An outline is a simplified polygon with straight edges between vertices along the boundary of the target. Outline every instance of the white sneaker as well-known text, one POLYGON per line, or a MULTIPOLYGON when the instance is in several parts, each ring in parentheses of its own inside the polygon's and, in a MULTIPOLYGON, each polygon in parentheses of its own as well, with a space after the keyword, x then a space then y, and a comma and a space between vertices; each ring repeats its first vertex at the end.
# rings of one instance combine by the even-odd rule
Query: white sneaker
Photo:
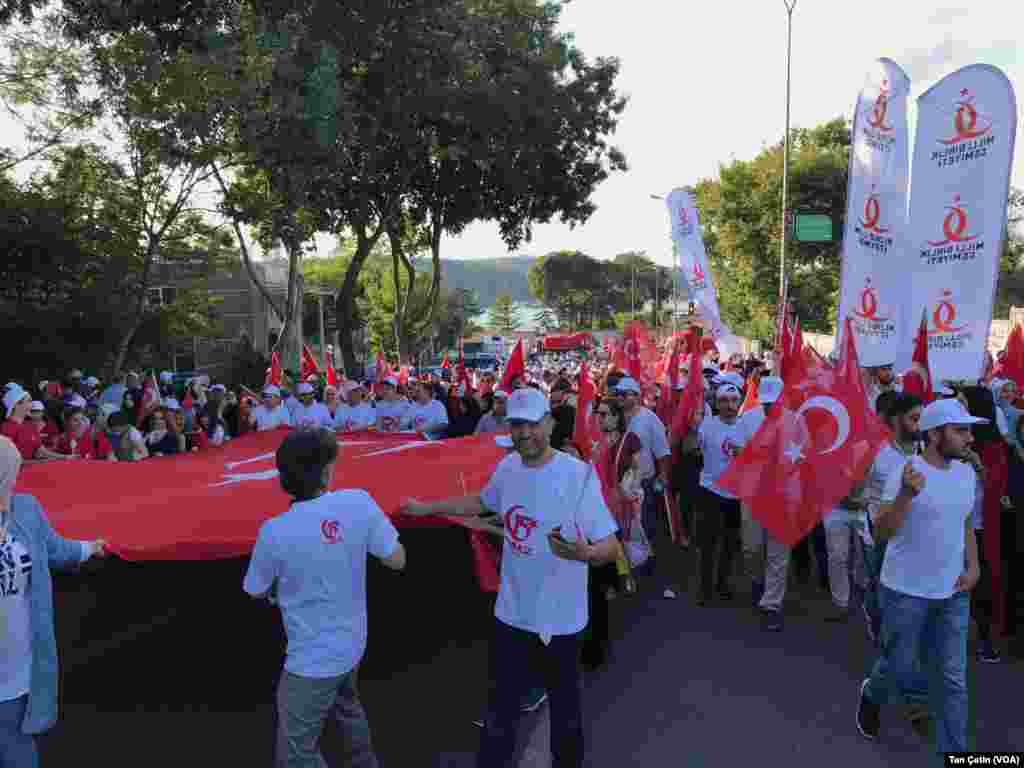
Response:
POLYGON ((669 588, 665 588, 663 592, 663 597, 666 599, 673 599, 673 600, 677 598, 677 594, 673 589, 669 588))

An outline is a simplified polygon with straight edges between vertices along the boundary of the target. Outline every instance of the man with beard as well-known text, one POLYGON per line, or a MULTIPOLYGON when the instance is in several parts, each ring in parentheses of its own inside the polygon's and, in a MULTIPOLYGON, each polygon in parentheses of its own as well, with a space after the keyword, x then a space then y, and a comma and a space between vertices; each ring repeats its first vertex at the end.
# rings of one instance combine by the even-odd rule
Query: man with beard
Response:
POLYGON ((552 762, 553 768, 581 768, 584 763, 584 732, 581 707, 580 640, 588 621, 587 594, 588 566, 613 562, 620 552, 615 525, 602 496, 599 480, 592 467, 550 447, 553 424, 548 401, 538 389, 526 388, 514 391, 508 399, 507 416, 515 451, 503 460, 479 496, 468 496, 430 503, 409 499, 403 504, 402 511, 413 516, 438 515, 477 516, 489 509, 504 519, 501 583, 496 605, 494 630, 490 650, 488 711, 477 762, 478 768, 505 766, 513 759, 522 698, 530 689, 543 682, 549 694, 552 762))
POLYGON ((881 628, 881 654, 868 678, 862 682, 856 719, 859 732, 868 739, 875 739, 880 729, 880 706, 901 695, 914 704, 926 704, 930 695, 934 702, 935 740, 938 754, 967 751, 968 699, 966 681, 966 664, 970 593, 980 576, 977 546, 971 516, 978 490, 975 472, 962 460, 973 439, 970 426, 988 421, 971 416, 956 399, 942 399, 929 404, 921 413, 919 426, 927 441, 923 454, 906 459, 899 471, 893 471, 887 479, 874 529, 888 544, 880 580, 881 628))

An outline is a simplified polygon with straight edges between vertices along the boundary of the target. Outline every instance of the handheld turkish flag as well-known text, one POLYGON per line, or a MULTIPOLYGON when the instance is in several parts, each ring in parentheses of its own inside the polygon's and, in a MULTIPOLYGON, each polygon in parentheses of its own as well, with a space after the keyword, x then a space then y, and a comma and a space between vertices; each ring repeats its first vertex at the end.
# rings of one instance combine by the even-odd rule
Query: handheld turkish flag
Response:
POLYGON ((650 336, 646 327, 642 322, 634 320, 627 324, 625 329, 623 351, 626 367, 625 371, 643 387, 647 387, 655 383, 655 369, 658 357, 657 348, 650 336))
MULTIPOLYGON (((857 370, 855 348, 845 352, 850 365, 826 369, 831 375, 830 386, 823 386, 824 375, 787 380, 780 402, 771 408, 764 423, 719 480, 719 486, 747 503, 754 517, 781 543, 792 547, 808 532, 863 478, 879 450, 890 437, 888 430, 871 409, 857 370)), ((853 336, 847 319, 846 345, 854 345, 853 336)))
POLYGON ((670 341, 672 351, 665 350, 669 356, 666 368, 665 384, 658 402, 657 415, 666 426, 670 424, 681 394, 676 389, 679 380, 680 344, 687 343, 675 338, 670 341))
POLYGON ((459 354, 459 358, 457 366, 457 375, 456 379, 457 383, 465 387, 467 393, 473 389, 473 386, 465 366, 463 346, 462 340, 460 338, 459 354))
POLYGON ((277 351, 273 351, 271 357, 271 366, 267 374, 265 381, 265 385, 274 385, 280 387, 283 379, 283 370, 281 364, 279 355, 277 351))
POLYGON ((923 310, 912 359, 911 369, 903 375, 903 391, 918 396, 927 404, 934 399, 933 387, 928 358, 928 333, 927 310, 923 310))
POLYGON ((391 375, 392 372, 389 364, 384 356, 383 352, 378 352, 376 367, 376 381, 379 382, 391 375))
POLYGON ((407 385, 409 380, 409 370, 408 366, 402 365, 399 369, 398 378, 399 384, 403 386, 407 385))
POLYGON ((623 340, 615 340, 612 351, 610 356, 613 369, 620 371, 624 373, 627 371, 627 363, 625 353, 625 345, 623 340))
POLYGON ((510 392, 512 391, 511 383, 513 378, 518 375, 521 376, 525 374, 525 362, 522 338, 516 344, 505 367, 500 384, 498 388, 510 392))
POLYGON ((301 363, 301 377, 303 381, 307 381, 308 376, 321 373, 319 367, 308 345, 303 344, 301 363))
POLYGON ((702 369, 701 338, 697 333, 689 338, 690 358, 689 373, 686 385, 678 402, 670 427, 671 434, 676 437, 683 437, 689 432, 693 416, 698 408, 703 409, 704 405, 704 381, 702 369))
POLYGON ((327 386, 338 387, 340 382, 337 371, 335 366, 333 349, 328 349, 326 361, 327 369, 327 386))
POLYGON ((161 401, 159 387, 156 380, 155 374, 151 371, 144 383, 143 395, 139 415, 138 426, 141 428, 151 413, 160 405, 161 401))
POLYGON ((759 396, 759 391, 760 371, 756 371, 749 377, 747 390, 745 398, 740 407, 739 413, 741 415, 753 410, 760 405, 759 396))
POLYGON ((591 461, 594 447, 594 424, 592 419, 594 402, 596 398, 596 387, 591 377, 588 363, 584 361, 581 366, 579 374, 576 414, 574 425, 573 442, 579 449, 584 461, 591 461))
POLYGON ((1024 328, 1018 323, 1012 330, 1007 341, 1006 353, 1002 363, 1000 375, 1013 380, 1020 387, 1024 387, 1024 328))
POLYGON ((451 365, 448 354, 446 351, 441 365, 441 369, 450 369, 451 365))

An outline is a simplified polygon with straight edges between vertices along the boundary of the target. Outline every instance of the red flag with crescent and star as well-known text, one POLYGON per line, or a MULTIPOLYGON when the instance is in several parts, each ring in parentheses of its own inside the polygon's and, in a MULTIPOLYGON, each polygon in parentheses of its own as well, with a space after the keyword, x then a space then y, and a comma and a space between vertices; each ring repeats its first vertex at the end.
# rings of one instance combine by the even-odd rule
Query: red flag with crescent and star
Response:
POLYGON ((782 397, 771 409, 763 424, 719 480, 719 486, 748 504, 753 516, 780 542, 792 547, 807 534, 866 474, 879 450, 891 436, 886 426, 872 411, 859 375, 854 339, 848 320, 843 339, 848 348, 843 353, 844 365, 811 372, 803 369, 800 376, 786 381, 782 397))
POLYGON ((283 370, 278 351, 273 351, 271 355, 271 366, 267 373, 265 381, 265 385, 272 385, 280 387, 283 379, 283 370))
POLYGON ((443 360, 441 366, 442 369, 450 369, 451 365, 449 357, 447 352, 445 352, 443 360))
POLYGON ((303 344, 301 359, 301 377, 302 381, 306 381, 310 375, 320 374, 319 366, 312 352, 306 344, 303 344))
POLYGON ((996 373, 998 377, 1012 379, 1020 388, 1024 388, 1024 328, 1018 323, 1012 330, 1008 338, 1004 356, 996 373))
POLYGON ((920 397, 925 404, 930 403, 934 398, 933 386, 928 359, 928 339, 929 335, 928 326, 927 309, 923 309, 922 313, 921 322, 916 336, 911 368, 903 375, 903 391, 920 397))
POLYGON ((592 416, 597 393, 595 384, 592 379, 588 363, 585 359, 581 365, 579 376, 576 412, 574 424, 573 442, 581 452, 584 461, 591 461, 595 441, 594 434, 595 425, 592 416))
POLYGON ((340 380, 335 365, 333 348, 329 348, 326 353, 327 377, 327 385, 337 388, 340 384, 340 380))
POLYGON ((702 340, 698 333, 694 333, 689 336, 688 343, 690 358, 688 377, 685 387, 678 400, 675 412, 669 425, 671 436, 676 437, 683 437, 689 432, 693 415, 698 408, 703 408, 705 391, 702 367, 702 340))

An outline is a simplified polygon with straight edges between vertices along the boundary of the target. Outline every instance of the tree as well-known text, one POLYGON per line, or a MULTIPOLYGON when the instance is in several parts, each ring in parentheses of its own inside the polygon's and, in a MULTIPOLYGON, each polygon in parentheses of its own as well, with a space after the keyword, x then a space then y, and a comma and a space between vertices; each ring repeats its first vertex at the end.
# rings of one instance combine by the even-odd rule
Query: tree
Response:
POLYGON ((544 306, 535 314, 534 319, 535 324, 546 334, 550 333, 558 328, 557 318, 550 307, 544 306))
POLYGON ((516 330, 520 327, 520 318, 511 296, 507 294, 503 294, 498 296, 495 303, 490 309, 490 321, 493 326, 505 333, 510 333, 516 330))
POLYGON ((1024 240, 1024 235, 1021 231, 1021 226, 1024 221, 1024 191, 1013 187, 1010 193, 1008 204, 1008 218, 1005 243, 1001 257, 999 278, 994 313, 994 317, 1007 317, 1011 306, 1024 306, 1024 240))
MULTIPOLYGON (((740 334, 766 341, 773 335, 778 283, 782 160, 782 143, 762 150, 752 161, 738 160, 721 167, 718 180, 702 180, 695 189, 702 220, 705 243, 714 274, 724 321, 740 334)), ((790 209, 830 214, 840 232, 845 212, 850 125, 841 117, 811 129, 796 129, 791 132, 790 209)), ((790 291, 805 330, 832 332, 839 286, 840 242, 830 243, 791 243, 787 255, 790 291)))

